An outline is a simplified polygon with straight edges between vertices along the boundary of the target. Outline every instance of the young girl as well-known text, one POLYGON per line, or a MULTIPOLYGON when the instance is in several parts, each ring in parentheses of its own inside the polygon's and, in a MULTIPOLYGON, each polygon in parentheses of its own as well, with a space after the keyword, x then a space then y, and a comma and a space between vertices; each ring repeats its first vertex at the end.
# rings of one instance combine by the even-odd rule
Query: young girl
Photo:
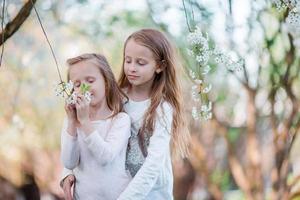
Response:
MULTIPOLYGON (((162 33, 156 30, 150 29, 142 29, 129 36, 124 45, 123 59, 123 70, 120 77, 119 82, 120 87, 127 93, 129 100, 124 104, 124 108, 131 118, 131 137, 130 137, 127 151, 126 166, 132 176, 132 180, 126 188, 118 198, 120 200, 166 200, 173 199, 173 175, 171 161, 171 145, 174 155, 187 155, 187 145, 189 138, 189 133, 183 115, 183 109, 181 101, 181 95, 176 75, 176 67, 178 64, 175 58, 175 53, 170 43, 162 33)), ((65 194, 69 194, 72 183, 73 176, 70 176, 63 182, 65 194)))
POLYGON ((70 59, 66 62, 69 64, 68 77, 74 84, 74 90, 78 95, 75 105, 66 105, 65 108, 67 115, 62 132, 62 139, 61 156, 65 168, 72 170, 76 178, 76 186, 74 190, 74 195, 75 199, 91 199, 115 200, 125 188, 130 180, 128 175, 125 170, 125 165, 126 149, 130 132, 130 119, 128 115, 122 111, 123 108, 122 101, 124 94, 119 88, 114 78, 113 74, 105 57, 95 54, 83 54, 83 55, 70 59), (90 104, 80 92, 80 85, 87 84, 90 86, 91 99, 90 104))

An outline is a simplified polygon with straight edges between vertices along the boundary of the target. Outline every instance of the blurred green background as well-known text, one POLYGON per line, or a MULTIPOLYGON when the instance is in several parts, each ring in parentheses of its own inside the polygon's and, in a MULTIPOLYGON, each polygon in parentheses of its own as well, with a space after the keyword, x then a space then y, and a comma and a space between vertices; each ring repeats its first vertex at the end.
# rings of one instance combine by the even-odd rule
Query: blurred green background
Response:
MULTIPOLYGON (((108 1, 68 0, 59 1, 51 0, 36 0, 35 5, 54 50, 64 79, 66 79, 66 59, 83 53, 92 52, 102 53, 107 57, 117 78, 121 69, 123 44, 129 34, 141 28, 150 27, 164 31, 177 48, 184 67, 179 72, 183 90, 186 113, 192 135, 191 156, 187 159, 174 161, 174 200, 228 199, 232 200, 249 199, 297 199, 300 190, 297 183, 300 173, 299 154, 300 142, 296 138, 300 125, 300 114, 299 110, 300 88, 299 74, 300 18, 295 19, 296 28, 292 29, 287 22, 289 14, 298 12, 289 7, 278 10, 269 0, 185 0, 186 14, 181 0, 112 0, 108 1), (208 96, 213 103, 213 119, 208 121, 194 120, 191 113, 192 108, 197 102, 192 102, 191 93, 192 81, 186 72, 190 69, 195 69, 195 61, 186 54, 188 29, 186 19, 209 34, 211 43, 234 57, 241 57, 246 61, 242 71, 230 72, 224 67, 211 64, 212 69, 206 78, 214 86, 208 96)), ((60 160, 60 131, 64 115, 63 100, 55 96, 53 85, 59 81, 54 60, 30 2, 23 0, 6 1, 3 23, 7 27, 26 5, 31 13, 17 31, 5 41, 3 58, 0 70, 0 199, 63 199, 62 192, 59 186, 60 175, 62 167, 60 160)))

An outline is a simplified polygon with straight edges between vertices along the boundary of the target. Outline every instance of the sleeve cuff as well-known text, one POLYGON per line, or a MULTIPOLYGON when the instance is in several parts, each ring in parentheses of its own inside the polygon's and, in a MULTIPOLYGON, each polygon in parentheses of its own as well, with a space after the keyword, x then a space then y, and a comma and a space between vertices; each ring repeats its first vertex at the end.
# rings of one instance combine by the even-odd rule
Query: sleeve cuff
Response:
POLYGON ((75 136, 70 135, 66 130, 65 135, 67 136, 65 136, 67 140, 76 141, 77 139, 77 135, 75 136))

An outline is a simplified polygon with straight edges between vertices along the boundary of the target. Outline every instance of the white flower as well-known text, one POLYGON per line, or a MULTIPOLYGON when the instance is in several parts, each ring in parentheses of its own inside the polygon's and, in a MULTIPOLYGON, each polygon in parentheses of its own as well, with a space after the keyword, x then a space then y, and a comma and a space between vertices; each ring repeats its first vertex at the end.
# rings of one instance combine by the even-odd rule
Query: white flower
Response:
MULTIPOLYGON (((70 96, 66 98, 66 103, 70 105, 72 104, 76 104, 77 99, 78 95, 78 94, 77 92, 73 92, 70 96)), ((83 94, 83 95, 85 99, 86 99, 89 104, 91 100, 91 93, 88 91, 83 94)))
POLYGON ((208 105, 202 105, 201 108, 201 112, 207 113, 205 112, 210 112, 212 108, 212 103, 210 102, 209 101, 208 105))
MULTIPOLYGON (((67 104, 76 104, 78 93, 76 92, 74 92, 74 85, 72 81, 67 82, 69 83, 62 82, 56 85, 55 86, 55 95, 64 98, 67 104)), ((89 104, 91 100, 91 93, 88 91, 86 91, 83 95, 86 100, 87 100, 89 104)))
POLYGON ((227 65, 228 69, 232 71, 241 71, 243 67, 244 63, 244 62, 242 59, 236 62, 231 61, 230 64, 227 65))
POLYGON ((209 113, 205 113, 203 117, 205 119, 203 120, 207 120, 206 121, 211 119, 212 117, 212 112, 207 112, 209 113))
POLYGON ((88 91, 84 93, 84 96, 88 103, 92 102, 91 101, 91 93, 88 91))
POLYGON ((272 2, 276 7, 276 9, 280 11, 286 8, 286 4, 284 3, 280 0, 271 0, 272 2))
POLYGON ((188 34, 187 39, 188 43, 193 46, 194 45, 201 45, 204 49, 208 49, 208 34, 206 34, 206 39, 203 35, 200 28, 199 27, 195 27, 197 28, 192 32, 188 34))
POLYGON ((202 74, 205 75, 209 73, 211 69, 212 68, 208 65, 206 65, 203 69, 203 70, 202 74))
POLYGON ((187 52, 189 56, 194 56, 194 54, 192 50, 191 49, 187 49, 187 52))
POLYGON ((68 105, 72 105, 73 103, 73 105, 76 104, 78 94, 75 92, 73 92, 70 96, 66 98, 66 102, 68 105))
POLYGON ((209 52, 208 51, 204 51, 202 52, 198 55, 196 56, 196 60, 197 62, 202 64, 203 65, 204 65, 208 62, 209 58, 209 52))
POLYGON ((199 118, 199 114, 196 107, 193 107, 192 110, 192 117, 196 120, 200 119, 199 118))
POLYGON ((287 18, 286 19, 287 27, 289 31, 290 32, 294 35, 299 34, 300 32, 300 13, 296 12, 294 12, 290 11, 287 18))
POLYGON ((198 102, 200 101, 198 90, 198 86, 197 85, 193 85, 192 88, 191 94, 193 101, 198 102))
POLYGON ((197 85, 193 85, 192 87, 192 91, 194 91, 198 89, 198 86, 197 85))
POLYGON ((196 77, 195 71, 194 73, 191 69, 189 72, 190 77, 194 80, 196 77))
POLYGON ((237 61, 233 61, 231 57, 228 55, 218 50, 216 50, 214 51, 215 59, 216 63, 225 65, 225 66, 228 70, 235 71, 240 71, 242 68, 244 64, 244 60, 242 59, 241 59, 237 61))
POLYGON ((202 84, 203 81, 199 79, 195 79, 197 80, 194 80, 197 85, 198 83, 198 85, 202 84))
POLYGON ((299 2, 298 0, 283 0, 283 2, 285 5, 289 5, 291 7, 296 7, 299 2))
POLYGON ((70 91, 72 91, 74 86, 73 82, 71 80, 67 83, 66 84, 66 89, 70 91))
POLYGON ((187 40, 189 44, 188 54, 196 59, 197 62, 203 65, 207 63, 211 54, 209 47, 208 34, 206 34, 206 37, 204 37, 199 27, 195 27, 197 28, 187 36, 187 40))
POLYGON ((64 89, 63 84, 60 84, 56 85, 54 89, 55 91, 55 95, 58 96, 65 98, 64 97, 64 89))
POLYGON ((202 90, 203 93, 207 93, 210 92, 211 88, 212 90, 212 85, 210 84, 202 90))
POLYGON ((226 64, 228 62, 229 58, 228 56, 223 53, 222 53, 218 51, 217 55, 216 53, 215 55, 215 59, 216 63, 221 64, 226 64))

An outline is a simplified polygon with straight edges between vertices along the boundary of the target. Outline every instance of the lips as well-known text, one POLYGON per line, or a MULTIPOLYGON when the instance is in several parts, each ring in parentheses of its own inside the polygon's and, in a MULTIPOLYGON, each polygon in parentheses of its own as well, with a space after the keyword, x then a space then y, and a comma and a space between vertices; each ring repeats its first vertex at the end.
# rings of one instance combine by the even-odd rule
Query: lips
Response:
POLYGON ((130 79, 136 79, 140 76, 131 75, 127 75, 127 78, 130 79))

